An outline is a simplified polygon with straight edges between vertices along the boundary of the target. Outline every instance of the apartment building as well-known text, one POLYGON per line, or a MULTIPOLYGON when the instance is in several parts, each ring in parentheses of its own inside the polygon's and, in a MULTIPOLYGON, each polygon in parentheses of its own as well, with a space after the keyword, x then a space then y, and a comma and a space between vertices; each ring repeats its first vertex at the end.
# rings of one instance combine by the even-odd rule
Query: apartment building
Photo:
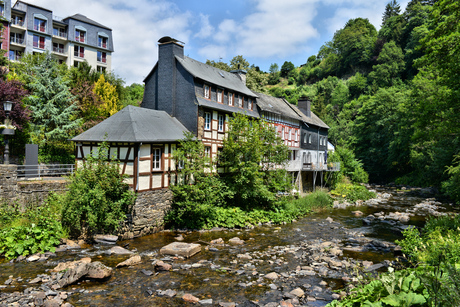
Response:
POLYGON ((78 66, 81 62, 85 61, 98 71, 111 71, 111 55, 114 50, 111 29, 81 14, 77 14, 64 18, 53 15, 52 10, 21 1, 15 1, 12 7, 11 0, 5 0, 0 5, 0 14, 2 14, 4 26, 2 49, 7 50, 7 55, 10 61, 17 61, 26 53, 39 53, 47 51, 53 54, 60 63, 64 63, 69 66, 78 66))

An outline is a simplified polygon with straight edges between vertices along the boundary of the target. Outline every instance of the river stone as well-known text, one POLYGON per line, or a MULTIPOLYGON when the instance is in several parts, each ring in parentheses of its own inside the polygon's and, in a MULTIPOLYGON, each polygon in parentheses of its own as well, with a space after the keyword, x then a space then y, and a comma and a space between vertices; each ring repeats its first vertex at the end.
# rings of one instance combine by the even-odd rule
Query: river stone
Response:
POLYGON ((192 243, 174 242, 165 246, 160 249, 160 254, 167 255, 176 255, 181 256, 187 258, 189 258, 194 255, 201 251, 201 246, 200 244, 192 243))
POLYGON ((182 299, 187 302, 196 303, 200 301, 198 298, 188 293, 187 293, 182 296, 182 299))
POLYGON ((115 246, 106 252, 109 254, 123 255, 124 254, 132 254, 134 253, 122 247, 118 246, 115 246))
POLYGON ((114 244, 117 242, 118 238, 118 236, 112 235, 102 235, 98 234, 100 235, 95 235, 93 238, 95 242, 105 244, 114 244))
POLYGON ((39 260, 41 257, 38 255, 33 255, 27 258, 28 263, 29 262, 33 262, 39 260))
POLYGON ((155 269, 159 271, 168 271, 172 269, 172 265, 166 263, 162 261, 157 261, 155 265, 155 269))
POLYGON ((117 269, 119 267, 130 266, 138 264, 142 262, 141 256, 140 255, 136 255, 116 265, 117 269))
POLYGON ((284 301, 281 301, 279 306, 282 307, 294 307, 294 305, 289 301, 291 300, 285 300, 287 301, 282 300, 284 301))
POLYGON ((289 293, 292 294, 298 297, 302 297, 306 294, 304 292, 301 288, 297 288, 293 290, 289 293))
POLYGON ((228 240, 229 244, 236 245, 243 245, 244 243, 244 241, 237 237, 234 237, 228 240))
POLYGON ((224 307, 236 307, 236 304, 233 302, 219 302, 219 306, 224 307))
POLYGON ((355 216, 359 217, 363 215, 363 212, 358 210, 356 211, 352 211, 352 214, 355 216))
POLYGON ((197 302, 201 305, 211 305, 213 304, 213 300, 211 299, 207 299, 203 300, 199 300, 201 301, 197 302))
POLYGON ((276 272, 272 272, 270 273, 269 273, 263 276, 267 279, 274 280, 275 280, 279 278, 279 276, 276 272))
POLYGON ((69 268, 65 273, 63 277, 59 281, 59 286, 63 287, 74 283, 83 277, 97 279, 103 279, 111 276, 112 272, 112 268, 106 266, 100 262, 96 261, 98 262, 86 263, 83 262, 77 265, 73 268, 69 268))
POLYGON ((90 263, 92 258, 86 257, 76 261, 66 262, 59 263, 55 268, 50 271, 53 272, 58 272, 69 269, 74 268, 82 263, 90 263))
POLYGON ((219 244, 224 244, 224 240, 221 238, 217 238, 219 239, 212 240, 211 239, 210 244, 216 244, 221 245, 219 244))

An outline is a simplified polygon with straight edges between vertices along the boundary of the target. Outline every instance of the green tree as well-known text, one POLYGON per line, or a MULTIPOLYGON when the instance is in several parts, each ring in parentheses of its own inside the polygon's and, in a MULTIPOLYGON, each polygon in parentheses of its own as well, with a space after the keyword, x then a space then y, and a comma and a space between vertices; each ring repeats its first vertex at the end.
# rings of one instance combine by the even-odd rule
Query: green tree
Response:
POLYGON ((125 87, 125 97, 124 99, 121 103, 123 107, 127 106, 128 105, 140 106, 141 101, 142 103, 144 92, 144 85, 134 83, 129 86, 125 87))
POLYGON ((104 74, 100 74, 98 81, 94 85, 93 91, 99 99, 103 102, 101 105, 101 115, 106 118, 118 112, 122 107, 119 102, 119 96, 116 89, 116 86, 111 84, 105 80, 104 74))
POLYGON ((234 194, 234 200, 235 204, 243 208, 249 208, 255 206, 269 207, 274 205, 277 199, 277 192, 290 191, 290 180, 286 175, 286 171, 277 167, 287 162, 289 150, 270 124, 264 121, 260 121, 253 119, 241 114, 234 114, 234 117, 230 120, 228 133, 223 145, 223 149, 221 156, 220 165, 225 168, 227 186, 234 194))
POLYGON ((280 77, 280 73, 278 64, 274 63, 273 62, 270 66, 269 71, 268 84, 273 85, 275 85, 279 83, 280 77))
POLYGON ((41 62, 31 68, 30 83, 27 85, 31 94, 27 99, 26 103, 31 111, 31 131, 33 139, 37 142, 43 144, 50 142, 67 140, 80 125, 81 119, 77 118, 78 111, 74 96, 70 92, 67 81, 57 72, 59 68, 57 63, 50 54, 46 54, 41 62))
POLYGON ((400 13, 400 7, 399 2, 398 4, 396 0, 393 0, 386 4, 385 10, 383 14, 382 21, 382 25, 385 25, 389 18, 396 16, 398 16, 400 13))
POLYGON ((280 74, 281 77, 287 78, 292 71, 295 70, 295 67, 293 63, 289 61, 285 61, 281 67, 280 74))
POLYGON ((381 87, 387 87, 395 84, 400 79, 401 75, 405 68, 404 55, 400 47, 398 47, 394 41, 385 44, 382 49, 377 60, 379 65, 373 65, 373 71, 369 74, 369 78, 376 86, 381 87))
POLYGON ((87 237, 99 233, 113 233, 117 230, 119 223, 125 219, 127 213, 131 212, 135 197, 134 192, 129 189, 129 185, 123 181, 125 177, 120 174, 119 164, 115 161, 108 161, 108 145, 104 142, 98 149, 88 156, 87 160, 77 168, 70 178, 69 190, 62 197, 63 208, 62 213, 62 224, 72 237, 87 237))
POLYGON ((221 61, 217 62, 209 60, 206 60, 206 64, 214 67, 228 72, 232 70, 228 64, 221 61))
POLYGON ((247 70, 250 68, 250 64, 242 55, 238 55, 234 57, 233 57, 231 61, 230 62, 230 70, 239 70, 237 69, 247 70))

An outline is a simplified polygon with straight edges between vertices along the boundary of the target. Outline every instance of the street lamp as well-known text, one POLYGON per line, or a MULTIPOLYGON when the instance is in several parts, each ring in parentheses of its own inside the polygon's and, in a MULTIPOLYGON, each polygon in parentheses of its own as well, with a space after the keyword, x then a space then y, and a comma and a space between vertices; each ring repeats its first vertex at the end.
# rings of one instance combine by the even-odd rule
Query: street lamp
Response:
POLYGON ((2 134, 5 135, 5 145, 4 160, 4 164, 7 165, 9 164, 9 150, 8 139, 8 135, 14 135, 14 129, 9 129, 9 114, 12 109, 13 103, 14 102, 8 101, 4 101, 3 104, 3 108, 5 112, 6 116, 5 123, 5 129, 3 129, 2 134))

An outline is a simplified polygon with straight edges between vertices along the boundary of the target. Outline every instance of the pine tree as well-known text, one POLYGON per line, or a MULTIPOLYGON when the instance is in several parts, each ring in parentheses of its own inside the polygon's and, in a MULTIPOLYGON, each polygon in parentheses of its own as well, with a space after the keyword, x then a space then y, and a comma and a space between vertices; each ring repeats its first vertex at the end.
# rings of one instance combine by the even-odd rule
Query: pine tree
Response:
POLYGON ((384 25, 389 18, 395 16, 399 15, 401 10, 400 11, 400 6, 398 2, 395 0, 393 0, 387 4, 385 8, 385 12, 383 14, 382 21, 382 25, 384 25))
POLYGON ((101 112, 102 116, 106 118, 118 112, 121 108, 119 101, 119 97, 117 91, 116 86, 111 84, 105 80, 104 74, 101 74, 98 81, 94 84, 94 88, 93 90, 100 100, 104 101, 101 106, 101 112))
POLYGON ((31 120, 32 136, 37 142, 58 141, 62 141, 67 139, 71 136, 71 132, 78 128, 81 120, 77 118, 77 106, 75 102, 75 98, 70 92, 67 81, 59 73, 58 63, 52 58, 50 54, 46 54, 43 60, 31 69, 30 83, 28 87, 31 93, 27 100, 31 114, 31 120))

